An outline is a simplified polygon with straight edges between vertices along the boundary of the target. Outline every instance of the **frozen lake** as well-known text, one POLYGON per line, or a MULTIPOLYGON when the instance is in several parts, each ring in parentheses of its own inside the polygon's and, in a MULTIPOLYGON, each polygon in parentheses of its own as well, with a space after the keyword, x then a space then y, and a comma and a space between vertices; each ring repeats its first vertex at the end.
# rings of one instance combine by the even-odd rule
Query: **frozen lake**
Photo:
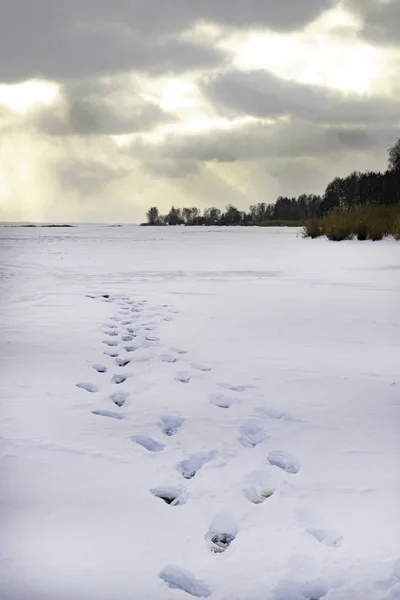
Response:
POLYGON ((0 227, 1 343, 0 422, 1 512, 0 595, 3 600, 183 600, 192 596, 224 600, 392 600, 400 598, 399 500, 400 496, 400 316, 400 245, 389 239, 377 243, 302 239, 297 228, 160 228, 81 226, 71 229, 0 227))

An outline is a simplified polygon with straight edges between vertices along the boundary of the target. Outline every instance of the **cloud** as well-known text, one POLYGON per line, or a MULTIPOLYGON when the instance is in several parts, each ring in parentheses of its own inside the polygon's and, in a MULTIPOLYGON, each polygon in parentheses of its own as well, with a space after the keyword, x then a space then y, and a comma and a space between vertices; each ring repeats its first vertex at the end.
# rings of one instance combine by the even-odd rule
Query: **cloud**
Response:
POLYGON ((400 4, 398 0, 347 0, 346 5, 349 9, 360 15, 364 22, 361 33, 364 37, 374 43, 385 45, 396 45, 400 44, 400 31, 399 27, 400 19, 400 4))
POLYGON ((249 0, 245 3, 241 0, 137 0, 114 0, 69 0, 65 3, 52 0, 15 0, 3 6, 0 24, 0 81, 14 82, 32 78, 41 78, 60 81, 82 77, 89 77, 134 70, 158 74, 166 72, 178 73, 199 68, 212 67, 222 62, 226 55, 210 45, 197 44, 180 38, 179 34, 191 28, 199 22, 213 22, 225 27, 243 28, 254 27, 268 27, 285 30, 299 28, 336 3, 334 0, 279 0, 249 0))
POLYGON ((146 164, 158 164, 159 173, 164 160, 171 170, 171 161, 175 161, 178 165, 175 169, 185 171, 185 165, 191 165, 193 161, 200 163, 230 163, 249 162, 263 158, 270 160, 275 158, 288 160, 316 158, 324 156, 326 160, 351 151, 365 153, 380 153, 396 140, 396 130, 391 128, 358 127, 346 128, 293 118, 288 118, 269 123, 257 120, 227 129, 216 129, 194 134, 169 134, 158 144, 147 144, 143 141, 135 140, 126 150, 146 164))
POLYGON ((49 135, 121 135, 151 130, 161 123, 172 122, 175 118, 161 109, 158 104, 144 97, 140 83, 137 79, 132 77, 122 80, 118 78, 110 78, 106 80, 84 80, 62 85, 57 101, 50 105, 40 105, 28 115, 27 121, 39 131, 49 135))
POLYGON ((202 88, 204 94, 222 113, 232 116, 249 115, 259 118, 275 118, 287 115, 332 124, 348 124, 352 125, 380 123, 384 124, 397 123, 399 114, 398 101, 389 97, 350 95, 345 95, 333 90, 282 79, 266 71, 259 70, 250 72, 240 71, 228 71, 205 79, 202 88))

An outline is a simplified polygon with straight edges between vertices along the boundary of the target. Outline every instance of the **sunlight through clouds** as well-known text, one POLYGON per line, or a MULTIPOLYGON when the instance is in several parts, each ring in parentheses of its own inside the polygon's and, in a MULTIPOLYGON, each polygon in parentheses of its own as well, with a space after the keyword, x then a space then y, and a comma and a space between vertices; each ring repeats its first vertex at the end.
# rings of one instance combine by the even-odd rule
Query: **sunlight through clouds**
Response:
POLYGON ((376 81, 381 78, 385 67, 385 57, 381 51, 358 39, 357 34, 361 26, 359 18, 340 9, 327 13, 300 32, 283 34, 271 32, 256 32, 235 36, 220 43, 222 48, 227 48, 235 53, 234 65, 243 70, 265 69, 280 77, 293 81, 332 88, 342 92, 353 93, 374 93, 376 81))
POLYGON ((31 80, 15 84, 0 84, 0 105, 3 105, 18 113, 23 113, 38 104, 50 104, 56 99, 59 91, 59 86, 51 82, 36 80, 31 80))

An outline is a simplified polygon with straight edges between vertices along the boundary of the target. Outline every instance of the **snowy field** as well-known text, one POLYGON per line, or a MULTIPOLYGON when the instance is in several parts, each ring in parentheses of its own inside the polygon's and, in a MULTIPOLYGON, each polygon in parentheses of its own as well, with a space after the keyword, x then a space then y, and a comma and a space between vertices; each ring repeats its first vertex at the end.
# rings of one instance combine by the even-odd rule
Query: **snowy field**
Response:
POLYGON ((81 226, 73 229, 26 229, 1 227, 1 459, 0 596, 2 600, 186 600, 194 596, 223 600, 392 600, 400 598, 400 312, 400 245, 392 240, 359 243, 301 239, 298 229, 218 228, 158 228, 81 226))

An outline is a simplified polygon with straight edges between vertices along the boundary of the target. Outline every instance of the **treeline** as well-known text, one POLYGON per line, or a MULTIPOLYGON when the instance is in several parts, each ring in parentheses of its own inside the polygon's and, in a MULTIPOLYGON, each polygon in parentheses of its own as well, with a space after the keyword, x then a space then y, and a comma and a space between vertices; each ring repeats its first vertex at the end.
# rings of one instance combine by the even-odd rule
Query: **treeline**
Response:
POLYGON ((181 208, 172 207, 166 215, 161 215, 157 207, 150 208, 146 214, 148 225, 236 225, 289 224, 296 224, 315 218, 322 218, 334 212, 366 206, 394 205, 400 203, 400 138, 389 151, 389 164, 386 172, 353 172, 345 178, 337 177, 330 182, 322 196, 303 194, 297 197, 279 197, 274 204, 260 203, 250 206, 248 211, 242 211, 230 204, 223 211, 216 207, 207 208, 203 211, 195 207, 181 208))

